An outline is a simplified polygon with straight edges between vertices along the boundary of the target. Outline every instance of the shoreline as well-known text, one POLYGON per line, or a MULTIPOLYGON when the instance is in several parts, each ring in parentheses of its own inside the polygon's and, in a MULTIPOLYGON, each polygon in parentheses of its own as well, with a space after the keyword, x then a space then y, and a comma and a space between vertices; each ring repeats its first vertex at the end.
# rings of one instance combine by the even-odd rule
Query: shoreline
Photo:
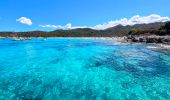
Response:
MULTIPOLYGON (((107 40, 111 41, 116 42, 119 44, 148 44, 147 48, 152 49, 158 49, 163 50, 161 49, 170 51, 170 45, 169 44, 157 43, 152 43, 138 42, 127 41, 127 37, 123 36, 125 37, 28 37, 32 39, 34 38, 37 39, 47 39, 56 38, 60 39, 64 38, 73 39, 96 39, 107 40)), ((0 39, 12 39, 17 38, 19 37, 0 37, 0 39)), ((29 38, 27 37, 20 37, 23 38, 29 38)))
POLYGON ((166 44, 158 43, 153 45, 147 46, 147 48, 157 50, 163 50, 170 51, 170 45, 166 44))
POLYGON ((27 39, 28 38, 34 39, 33 38, 41 39, 45 39, 56 38, 61 39, 59 38, 64 38, 73 39, 71 38, 75 39, 74 38, 79 39, 83 38, 81 39, 97 39, 110 40, 116 40, 120 41, 118 40, 125 41, 125 37, 0 37, 0 39, 6 39, 4 38, 11 39, 17 39, 15 38, 19 39, 22 38, 20 39, 25 38, 27 39))
MULTIPOLYGON (((126 36, 122 36, 122 37, 0 37, 0 39, 12 39, 14 40, 16 38, 21 38, 24 40, 17 40, 20 41, 25 41, 28 39, 26 38, 30 38, 30 40, 33 39, 50 39, 54 38, 59 39, 65 38, 63 39, 96 39, 96 40, 98 39, 103 40, 107 40, 113 42, 113 44, 147 44, 146 48, 152 49, 155 50, 165 50, 170 51, 170 44, 160 43, 153 43, 155 42, 151 43, 143 42, 138 42, 128 41, 128 38, 126 36), (25 40, 23 39, 25 38, 25 40)), ((163 36, 161 37, 165 37, 167 36, 163 36)), ((154 36, 154 37, 158 38, 155 36, 154 36)), ((140 37, 135 37, 138 38, 140 37)), ((159 35, 158 37, 160 37, 159 35)))

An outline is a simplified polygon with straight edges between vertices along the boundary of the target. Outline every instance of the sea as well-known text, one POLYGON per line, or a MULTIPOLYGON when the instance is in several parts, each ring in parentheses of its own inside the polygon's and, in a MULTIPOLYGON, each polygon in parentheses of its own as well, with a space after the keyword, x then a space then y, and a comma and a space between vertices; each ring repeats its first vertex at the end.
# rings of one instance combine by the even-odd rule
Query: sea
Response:
POLYGON ((15 41, 11 39, 0 39, 0 100, 170 100, 170 51, 156 50, 151 48, 147 48, 149 44, 133 44, 119 43, 113 40, 89 38, 50 38, 44 39, 38 38, 34 38, 30 40, 15 41))

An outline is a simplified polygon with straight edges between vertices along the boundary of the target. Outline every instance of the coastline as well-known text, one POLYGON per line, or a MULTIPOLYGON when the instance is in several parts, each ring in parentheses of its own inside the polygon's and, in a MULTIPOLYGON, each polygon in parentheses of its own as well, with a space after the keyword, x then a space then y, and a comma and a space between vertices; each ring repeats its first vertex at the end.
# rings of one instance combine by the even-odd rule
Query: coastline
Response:
POLYGON ((147 46, 147 48, 159 50, 165 50, 170 51, 170 45, 166 44, 159 43, 161 44, 156 44, 151 46, 147 46))
POLYGON ((73 39, 77 38, 78 40, 78 38, 82 39, 80 38, 85 39, 97 39, 110 40, 119 40, 117 41, 121 40, 124 41, 125 39, 125 37, 4 37, 0 37, 0 39, 3 38, 15 39, 16 38, 33 38, 31 39, 36 38, 42 39, 55 38, 67 38, 72 39, 73 38, 73 39))
MULTIPOLYGON (((170 45, 169 44, 159 43, 153 43, 139 42, 128 41, 127 37, 123 36, 125 37, 30 37, 28 38, 34 39, 34 38, 41 39, 47 39, 56 38, 60 39, 64 38, 73 39, 94 39, 107 40, 115 42, 115 40, 117 45, 117 43, 120 44, 150 44, 152 45, 148 45, 147 48, 152 49, 166 50, 170 51, 170 45)), ((0 39, 3 39, 7 38, 12 39, 17 38, 19 37, 0 37, 0 39)), ((26 38, 28 37, 20 37, 22 38, 26 38)), ((162 37, 167 37, 165 36, 164 36, 162 37)), ((139 38, 138 36, 137 38, 139 38)))

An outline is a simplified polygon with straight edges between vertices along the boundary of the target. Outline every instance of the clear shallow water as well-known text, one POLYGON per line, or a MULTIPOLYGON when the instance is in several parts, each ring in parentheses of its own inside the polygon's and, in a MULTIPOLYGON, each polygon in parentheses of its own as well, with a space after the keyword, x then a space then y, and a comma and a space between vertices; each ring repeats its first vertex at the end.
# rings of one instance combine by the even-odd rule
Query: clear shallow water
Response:
POLYGON ((12 41, 8 39, 0 39, 0 99, 23 100, 27 99, 44 100, 170 100, 170 54, 166 52, 153 51, 153 50, 146 48, 146 45, 142 44, 125 45, 117 44, 117 45, 110 41, 87 39, 51 39, 53 38, 43 41, 40 39, 34 39, 30 41, 12 41))

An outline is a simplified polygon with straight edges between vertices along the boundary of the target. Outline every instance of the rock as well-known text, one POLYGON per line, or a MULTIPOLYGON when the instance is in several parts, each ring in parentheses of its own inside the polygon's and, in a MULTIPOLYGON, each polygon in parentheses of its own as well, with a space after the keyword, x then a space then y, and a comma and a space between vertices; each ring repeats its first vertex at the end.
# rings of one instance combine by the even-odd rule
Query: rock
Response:
POLYGON ((146 41, 146 43, 157 43, 157 39, 155 38, 147 38, 146 41))
POLYGON ((139 42, 145 42, 145 39, 143 38, 139 38, 139 42))
POLYGON ((169 44, 170 46, 170 36, 146 36, 148 37, 144 36, 131 36, 133 35, 127 37, 127 42, 134 42, 147 43, 158 43, 169 44))
POLYGON ((162 38, 158 38, 157 41, 157 43, 162 43, 162 38))
POLYGON ((138 42, 138 40, 134 38, 133 40, 132 38, 132 42, 138 42))
POLYGON ((132 42, 139 42, 139 40, 135 37, 133 37, 132 40, 132 42))
POLYGON ((170 44, 170 38, 162 38, 161 42, 162 40, 162 43, 166 44, 170 44))

